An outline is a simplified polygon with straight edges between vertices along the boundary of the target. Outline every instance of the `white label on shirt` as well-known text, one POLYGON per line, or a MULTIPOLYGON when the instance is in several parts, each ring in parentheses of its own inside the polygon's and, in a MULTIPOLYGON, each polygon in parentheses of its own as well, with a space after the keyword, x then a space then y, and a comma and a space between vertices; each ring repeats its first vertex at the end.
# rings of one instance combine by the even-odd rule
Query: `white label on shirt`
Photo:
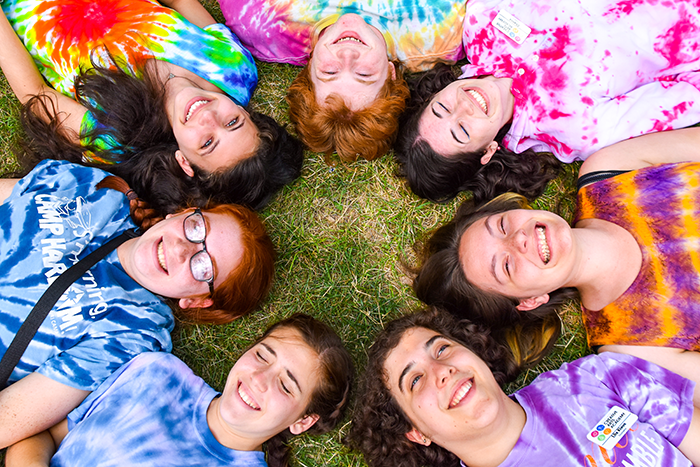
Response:
POLYGON ((613 406, 606 414, 587 434, 587 439, 607 450, 612 449, 634 424, 639 419, 636 415, 620 407, 613 406))
POLYGON ((530 33, 532 29, 526 25, 505 10, 500 10, 498 14, 492 22, 493 26, 512 40, 518 44, 522 44, 530 33))

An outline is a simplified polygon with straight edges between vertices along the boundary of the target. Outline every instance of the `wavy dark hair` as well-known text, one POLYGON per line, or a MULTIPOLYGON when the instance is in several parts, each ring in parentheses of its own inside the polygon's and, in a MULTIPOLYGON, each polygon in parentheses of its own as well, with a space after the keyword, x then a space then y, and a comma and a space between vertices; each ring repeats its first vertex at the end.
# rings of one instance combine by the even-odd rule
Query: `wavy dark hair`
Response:
POLYGON ((365 460, 370 467, 409 467, 459 465, 459 459, 452 453, 434 443, 425 446, 410 442, 405 435, 412 429, 413 425, 391 394, 387 386, 387 372, 385 366, 386 359, 408 330, 415 328, 426 328, 460 344, 472 351, 487 364, 499 384, 503 385, 513 380, 521 370, 507 345, 495 339, 488 329, 465 320, 457 321, 447 313, 436 308, 430 308, 389 322, 369 350, 368 363, 361 380, 351 430, 348 437, 348 443, 363 453, 365 460))
MULTIPOLYGON (((350 396, 354 373, 354 367, 350 356, 337 335, 328 325, 308 315, 298 313, 271 326, 256 342, 260 342, 276 330, 288 327, 299 332, 306 344, 310 346, 318 356, 320 371, 319 383, 313 392, 310 403, 304 415, 318 415, 319 419, 306 433, 314 435, 328 432, 335 428, 342 419, 350 396)), ((287 429, 266 442, 267 460, 270 467, 287 467, 289 463, 290 450, 287 443, 293 434, 287 429)))
POLYGON ((123 178, 159 213, 167 214, 185 206, 204 206, 210 202, 244 205, 255 210, 263 208, 280 189, 300 176, 303 159, 302 144, 271 118, 256 112, 250 112, 251 120, 259 128, 259 144, 255 155, 229 168, 210 173, 194 166, 195 175, 191 179, 181 170, 174 156, 178 145, 165 112, 165 89, 154 67, 141 66, 138 79, 118 67, 106 68, 93 63, 94 68, 80 71, 75 81, 76 99, 92 113, 98 123, 94 129, 77 135, 61 127, 62 116, 45 95, 35 96, 27 102, 21 113, 22 124, 28 136, 18 157, 24 170, 28 171, 42 159, 60 159, 100 168, 123 178), (117 146, 106 150, 99 139, 112 140, 117 146), (95 161, 120 162, 115 164, 95 161))
POLYGON ((543 193, 547 183, 559 174, 561 163, 549 153, 538 153, 531 149, 518 154, 505 148, 502 141, 509 129, 509 125, 502 127, 494 140, 500 145, 487 164, 482 165, 480 159, 486 152, 486 147, 447 158, 439 154, 419 135, 419 121, 435 94, 458 78, 449 65, 440 64, 424 74, 407 77, 412 96, 400 119, 398 136, 394 146, 396 160, 399 164, 398 175, 406 179, 411 190, 418 196, 436 202, 444 202, 456 197, 460 191, 471 191, 478 202, 485 201, 505 192, 516 192, 532 200, 543 193))
POLYGON ((478 220, 490 215, 517 209, 531 209, 525 197, 512 193, 506 193, 485 204, 478 205, 471 199, 464 202, 459 208, 451 221, 437 229, 424 244, 418 246, 419 267, 414 270, 413 288, 418 298, 424 303, 441 307, 460 318, 466 318, 504 332, 510 332, 519 327, 539 329, 542 334, 547 336, 548 343, 538 348, 536 355, 525 355, 524 359, 536 361, 544 357, 559 336, 561 323, 556 312, 567 302, 578 297, 578 291, 574 288, 561 288, 549 293, 550 300, 546 303, 530 311, 520 311, 516 308, 520 301, 516 298, 485 291, 477 287, 465 276, 460 260, 459 249, 462 236, 467 229, 478 220))

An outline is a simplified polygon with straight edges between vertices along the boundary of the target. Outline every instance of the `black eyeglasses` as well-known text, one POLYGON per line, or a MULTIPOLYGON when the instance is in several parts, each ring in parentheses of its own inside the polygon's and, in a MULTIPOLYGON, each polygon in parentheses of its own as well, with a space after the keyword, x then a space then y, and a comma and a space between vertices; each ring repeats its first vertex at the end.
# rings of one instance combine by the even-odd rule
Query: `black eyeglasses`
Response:
POLYGON ((205 240, 207 235, 205 219, 200 209, 196 208, 194 212, 186 217, 183 222, 183 228, 186 239, 191 242, 197 244, 202 243, 203 249, 194 254, 190 259, 190 267, 191 273, 195 280, 208 283, 210 294, 214 295, 213 281, 214 283, 214 276, 213 263, 211 257, 207 251, 205 240))

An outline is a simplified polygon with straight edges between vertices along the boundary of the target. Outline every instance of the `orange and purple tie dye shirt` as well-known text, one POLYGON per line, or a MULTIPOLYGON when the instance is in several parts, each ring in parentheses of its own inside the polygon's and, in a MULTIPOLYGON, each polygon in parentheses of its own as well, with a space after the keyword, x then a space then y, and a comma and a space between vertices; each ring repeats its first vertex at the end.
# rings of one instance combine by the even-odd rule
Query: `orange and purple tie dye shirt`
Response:
POLYGON ((636 279, 623 295, 600 311, 583 310, 583 319, 587 330, 589 345, 596 346, 609 344, 663 346, 700 351, 700 163, 679 163, 654 166, 621 174, 583 187, 578 191, 578 210, 574 224, 580 220, 593 218, 609 221, 625 229, 633 235, 642 252, 642 267, 636 279))
POLYGON ((401 60, 412 72, 430 69, 437 62, 453 63, 464 57, 461 41, 462 24, 466 11, 466 0, 340 0, 320 1, 298 0, 218 0, 227 24, 256 58, 266 61, 305 65, 312 49, 314 34, 333 23, 340 16, 347 13, 356 13, 382 33, 387 43, 389 58, 401 60))

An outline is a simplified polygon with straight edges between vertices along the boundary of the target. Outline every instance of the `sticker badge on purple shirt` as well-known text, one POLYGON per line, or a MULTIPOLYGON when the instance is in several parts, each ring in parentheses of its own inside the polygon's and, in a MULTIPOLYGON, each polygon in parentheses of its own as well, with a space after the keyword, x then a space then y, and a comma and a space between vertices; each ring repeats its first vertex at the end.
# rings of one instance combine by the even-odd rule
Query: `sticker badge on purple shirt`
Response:
POLYGON ((588 431, 587 439, 607 450, 611 450, 637 421, 638 416, 620 407, 613 406, 606 414, 593 428, 588 431))

